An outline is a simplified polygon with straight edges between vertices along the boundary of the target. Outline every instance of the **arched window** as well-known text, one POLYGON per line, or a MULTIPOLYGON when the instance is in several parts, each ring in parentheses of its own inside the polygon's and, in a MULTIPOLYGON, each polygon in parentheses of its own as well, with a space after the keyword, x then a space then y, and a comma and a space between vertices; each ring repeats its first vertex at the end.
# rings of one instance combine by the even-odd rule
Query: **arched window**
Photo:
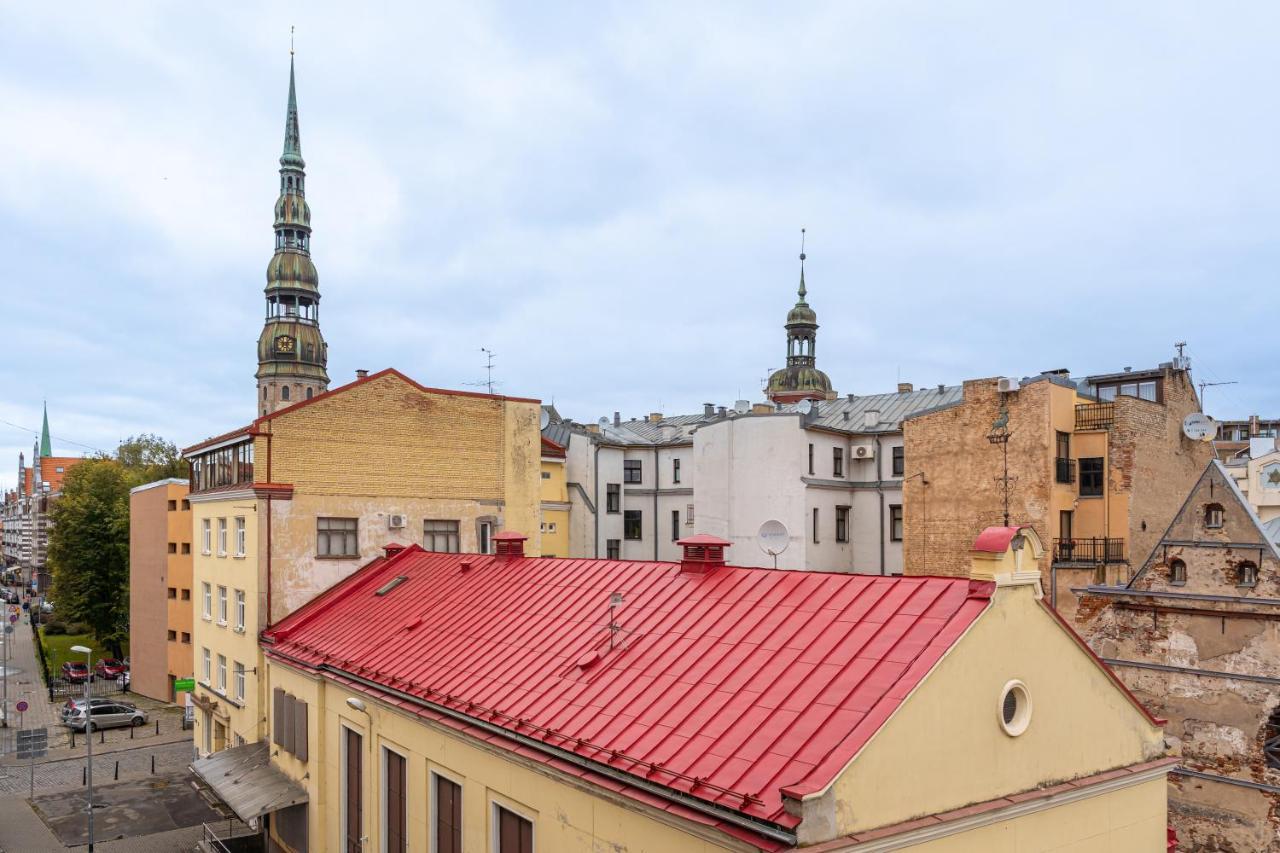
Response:
POLYGON ((1223 515, 1224 511, 1222 505, 1217 503, 1211 503, 1205 506, 1205 527, 1212 529, 1220 529, 1223 525, 1223 515))
POLYGON ((307 387, 305 395, 307 400, 313 398, 313 388, 307 387))
POLYGON ((267 400, 268 396, 267 386, 264 386, 262 390, 263 396, 264 401, 267 400))
POLYGON ((1172 585, 1185 585, 1187 578, 1186 563, 1177 557, 1169 561, 1169 580, 1172 585))
POLYGON ((1251 587, 1256 586, 1258 578, 1258 569, 1256 564, 1250 561, 1242 561, 1236 564, 1237 585, 1243 587, 1251 587))
POLYGON ((1267 767, 1274 769, 1280 769, 1280 707, 1276 707, 1269 716, 1264 735, 1264 755, 1267 767))
POLYGON ((290 390, 289 386, 285 385, 281 387, 281 399, 287 402, 290 398, 290 390))

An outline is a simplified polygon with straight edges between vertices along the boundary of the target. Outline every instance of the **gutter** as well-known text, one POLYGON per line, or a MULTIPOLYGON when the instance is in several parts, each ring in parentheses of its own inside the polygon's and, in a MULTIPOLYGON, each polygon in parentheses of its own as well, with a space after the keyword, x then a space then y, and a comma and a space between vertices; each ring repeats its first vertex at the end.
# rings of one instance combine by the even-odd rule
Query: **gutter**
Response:
POLYGON ((774 823, 762 821, 671 788, 638 777, 536 739, 354 674, 330 664, 316 666, 297 659, 274 648, 272 654, 301 667, 337 675, 380 693, 387 694, 494 735, 511 740, 540 753, 571 764, 650 794, 775 841, 793 846, 797 844, 797 834, 774 823))
POLYGON ((1110 666, 1128 667, 1149 670, 1246 681, 1275 685, 1280 685, 1280 678, 1249 674, 1235 673, 1186 667, 1176 665, 1108 658, 1101 659, 1110 666))
MULTIPOLYGON (((593 486, 595 503, 598 507, 599 499, 599 478, 598 459, 601 446, 599 442, 594 442, 594 449, 593 466, 592 470, 593 476, 593 486)), ((595 559, 599 559, 599 525, 600 523, 599 514, 593 510, 594 530, 594 542, 593 551, 595 559)))
POLYGON ((1244 787, 1270 793, 1280 793, 1280 787, 1256 782, 1250 780, 1238 779, 1189 769, 1179 765, 1173 768, 1170 772, 1174 774, 1244 787))
POLYGON ((881 576, 886 575, 885 526, 885 497, 883 489, 881 449, 881 437, 877 434, 874 439, 875 444, 876 478, 876 490, 878 494, 879 508, 879 563, 881 576))

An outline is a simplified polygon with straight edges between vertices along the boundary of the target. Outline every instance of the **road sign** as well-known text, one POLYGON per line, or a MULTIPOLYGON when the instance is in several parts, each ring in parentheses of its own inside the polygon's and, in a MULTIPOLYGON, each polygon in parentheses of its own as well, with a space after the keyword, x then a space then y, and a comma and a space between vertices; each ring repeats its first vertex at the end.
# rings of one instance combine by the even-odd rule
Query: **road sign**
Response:
POLYGON ((188 678, 186 679, 176 679, 174 683, 174 688, 175 692, 185 692, 189 693, 195 690, 195 678, 188 678))
POLYGON ((29 707, 28 703, 24 700, 19 700, 16 704, 15 709, 20 713, 24 713, 29 707))
POLYGON ((19 730, 17 734, 17 758, 22 759, 31 759, 43 757, 47 754, 48 738, 47 728, 19 730))

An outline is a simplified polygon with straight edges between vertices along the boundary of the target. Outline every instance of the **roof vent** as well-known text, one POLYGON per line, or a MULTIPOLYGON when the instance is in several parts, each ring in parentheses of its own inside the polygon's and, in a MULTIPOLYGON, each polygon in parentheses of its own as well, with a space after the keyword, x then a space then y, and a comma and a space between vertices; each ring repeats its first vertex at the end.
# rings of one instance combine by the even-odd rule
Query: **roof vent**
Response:
POLYGON ((513 531, 503 531, 493 536, 496 557, 501 561, 515 559, 524 557, 524 543, 528 537, 521 533, 513 531))
POLYGON ((706 402, 703 404, 704 410, 704 417, 710 417, 714 416, 715 407, 713 403, 706 402))
POLYGON ((911 393, 914 389, 912 383, 908 382, 899 382, 897 386, 898 393, 911 393))
POLYGON ((621 422, 620 416, 620 412, 615 411, 613 415, 613 422, 615 426, 619 426, 621 422))
POLYGON ((940 394, 945 392, 946 388, 945 383, 939 383, 937 386, 937 390, 940 394))
POLYGON ((363 379, 368 377, 368 369, 358 369, 355 371, 357 379, 363 379))
POLYGON ((471 570, 473 566, 473 562, 469 559, 465 559, 460 562, 460 571, 465 573, 471 570))
POLYGON ((397 543, 388 543, 383 548, 386 558, 389 559, 397 555, 406 549, 407 546, 397 543))
POLYGON ((717 409, 717 414, 723 418, 726 414, 726 406, 719 406, 717 409))
POLYGON ((854 402, 856 396, 852 393, 848 393, 846 396, 847 401, 850 402, 854 402))
POLYGON ((680 571, 698 574, 705 574, 725 565, 724 549, 732 545, 730 541, 706 534, 698 534, 678 540, 676 544, 683 548, 683 554, 680 571))

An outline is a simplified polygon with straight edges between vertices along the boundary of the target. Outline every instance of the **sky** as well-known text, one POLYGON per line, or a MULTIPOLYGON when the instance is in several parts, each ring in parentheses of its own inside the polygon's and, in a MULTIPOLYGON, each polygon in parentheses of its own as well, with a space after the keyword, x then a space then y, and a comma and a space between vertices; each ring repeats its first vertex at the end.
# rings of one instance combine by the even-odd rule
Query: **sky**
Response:
POLYGON ((1280 416, 1274 342, 1266 320, 1280 305, 1274 272, 1280 260, 1280 113, 1275 104, 1280 6, 1274 3, 1110 2, 506 3, 39 4, 0 0, 0 308, 7 356, 0 360, 0 486, 11 487, 47 399, 55 455, 112 450, 124 436, 154 432, 183 446, 247 423, 254 417, 256 353, 285 119, 291 25, 295 33, 301 135, 332 385, 390 366, 429 386, 475 390, 492 349, 498 393, 543 399, 572 419, 700 411, 701 403, 761 398, 762 378, 785 362, 784 317, 796 298, 800 228, 806 228, 808 300, 819 316, 817 359, 841 395, 1067 368, 1076 376, 1160 364, 1185 340, 1195 381, 1238 383, 1207 388, 1206 411, 1215 417, 1280 416))

